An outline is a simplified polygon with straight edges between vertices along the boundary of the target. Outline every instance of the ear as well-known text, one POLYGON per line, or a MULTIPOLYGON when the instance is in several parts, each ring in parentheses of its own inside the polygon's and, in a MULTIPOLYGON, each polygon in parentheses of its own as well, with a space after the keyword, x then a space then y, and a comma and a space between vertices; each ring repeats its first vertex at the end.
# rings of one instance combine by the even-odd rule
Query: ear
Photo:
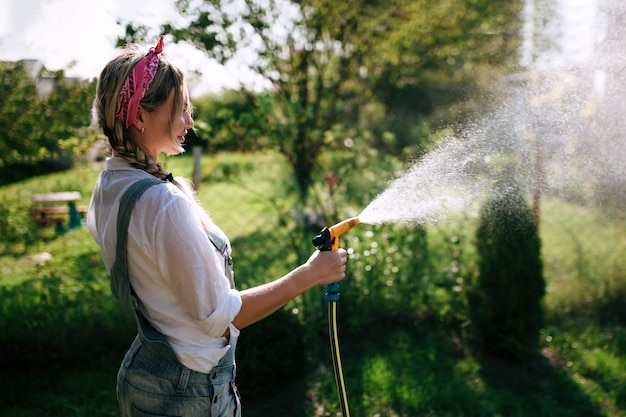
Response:
POLYGON ((144 128, 144 124, 143 111, 141 107, 140 105, 137 111, 137 115, 135 119, 132 124, 136 129, 140 131, 144 128))

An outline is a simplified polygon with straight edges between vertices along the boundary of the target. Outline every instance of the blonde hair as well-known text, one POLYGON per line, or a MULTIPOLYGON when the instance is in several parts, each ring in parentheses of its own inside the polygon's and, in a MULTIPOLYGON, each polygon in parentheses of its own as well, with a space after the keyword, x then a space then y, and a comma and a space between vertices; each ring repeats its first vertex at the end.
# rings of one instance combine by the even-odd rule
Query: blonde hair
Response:
MULTIPOLYGON (((92 111, 94 120, 103 131, 116 155, 128 162, 131 166, 141 169, 162 180, 169 179, 188 196, 197 202, 196 196, 189 182, 178 177, 173 179, 170 173, 155 159, 137 145, 130 133, 130 129, 125 129, 123 123, 116 118, 116 108, 119 94, 128 75, 141 59, 145 57, 148 51, 144 48, 134 44, 130 44, 123 49, 120 55, 109 62, 101 72, 92 111)), ((154 111, 167 100, 171 93, 175 92, 169 122, 170 137, 175 138, 174 130, 176 122, 187 105, 190 109, 190 104, 184 90, 184 75, 182 71, 160 55, 159 62, 155 76, 148 90, 140 102, 140 107, 149 112, 154 111)), ((205 226, 207 222, 203 219, 205 226)))
MULTIPOLYGON (((105 66, 100 75, 93 107, 93 116, 99 127, 101 127, 115 153, 134 167, 141 169, 161 179, 165 179, 170 175, 156 160, 137 145, 130 134, 130 130, 124 128, 123 123, 116 118, 116 107, 119 95, 126 78, 139 61, 146 56, 147 50, 132 43, 122 50, 121 54, 112 60, 105 66)), ((161 56, 154 79, 146 93, 140 102, 141 107, 148 112, 153 111, 166 101, 170 94, 174 91, 174 101, 171 111, 169 123, 170 136, 174 138, 173 130, 177 119, 184 110, 187 98, 184 93, 184 76, 181 70, 174 66, 161 56)))

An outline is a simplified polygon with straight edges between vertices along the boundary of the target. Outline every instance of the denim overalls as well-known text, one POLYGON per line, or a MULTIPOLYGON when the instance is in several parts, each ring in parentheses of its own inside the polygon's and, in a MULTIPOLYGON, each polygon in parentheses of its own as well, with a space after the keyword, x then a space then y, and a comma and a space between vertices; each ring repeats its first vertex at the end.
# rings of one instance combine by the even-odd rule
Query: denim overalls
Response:
MULTIPOLYGON (((132 210, 137 199, 148 187, 165 182, 154 178, 149 178, 135 182, 122 197, 118 214, 116 258, 110 273, 111 287, 114 296, 133 313, 138 323, 138 334, 124 358, 119 370, 117 380, 117 397, 122 417, 159 416, 214 417, 241 417, 240 399, 235 383, 236 368, 235 363, 236 337, 230 337, 229 341, 230 349, 208 375, 188 369, 179 362, 164 335, 151 326, 137 307, 139 300, 134 297, 127 275, 127 258, 126 247, 128 226, 132 210)), ((233 289, 232 261, 227 243, 217 235, 208 232, 211 241, 224 257, 226 273, 233 289)))

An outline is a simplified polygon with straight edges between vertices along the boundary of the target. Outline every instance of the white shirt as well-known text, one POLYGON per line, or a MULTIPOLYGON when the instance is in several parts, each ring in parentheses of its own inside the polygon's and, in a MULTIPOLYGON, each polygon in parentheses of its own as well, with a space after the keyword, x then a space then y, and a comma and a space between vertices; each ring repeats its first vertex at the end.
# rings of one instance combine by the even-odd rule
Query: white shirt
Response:
MULTIPOLYGON (((225 271, 224 258, 210 241, 202 225, 202 208, 188 197, 174 184, 166 183, 152 186, 138 199, 131 216, 128 232, 128 269, 130 283, 140 301, 141 311, 150 323, 166 337, 182 364, 195 371, 209 373, 229 348, 226 338, 222 336, 228 327, 232 336, 238 336, 239 332, 231 323, 241 308, 241 298, 238 291, 231 288, 225 271)), ((138 180, 152 176, 144 171, 134 168, 120 158, 114 157, 107 160, 105 169, 100 175, 93 192, 87 217, 87 225, 99 247, 106 269, 110 271, 115 259, 117 215, 121 197, 129 186, 138 180)), ((222 234, 221 230, 211 222, 210 226, 212 230, 222 234)))

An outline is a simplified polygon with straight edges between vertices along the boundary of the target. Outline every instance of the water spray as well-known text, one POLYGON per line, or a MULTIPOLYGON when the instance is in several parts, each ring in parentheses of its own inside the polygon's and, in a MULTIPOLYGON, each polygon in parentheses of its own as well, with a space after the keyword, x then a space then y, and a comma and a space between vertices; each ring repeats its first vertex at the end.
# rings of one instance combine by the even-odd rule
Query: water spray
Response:
MULTIPOLYGON (((343 375, 337 329, 337 304, 340 294, 340 284, 337 282, 325 285, 326 295, 326 299, 328 302, 329 334, 332 359, 339 399, 343 417, 350 417, 347 396, 343 375)), ((329 228, 327 227, 321 230, 319 234, 313 239, 313 244, 321 251, 329 251, 338 249, 339 245, 339 236, 358 225, 360 221, 358 217, 354 217, 343 221, 329 228)))

